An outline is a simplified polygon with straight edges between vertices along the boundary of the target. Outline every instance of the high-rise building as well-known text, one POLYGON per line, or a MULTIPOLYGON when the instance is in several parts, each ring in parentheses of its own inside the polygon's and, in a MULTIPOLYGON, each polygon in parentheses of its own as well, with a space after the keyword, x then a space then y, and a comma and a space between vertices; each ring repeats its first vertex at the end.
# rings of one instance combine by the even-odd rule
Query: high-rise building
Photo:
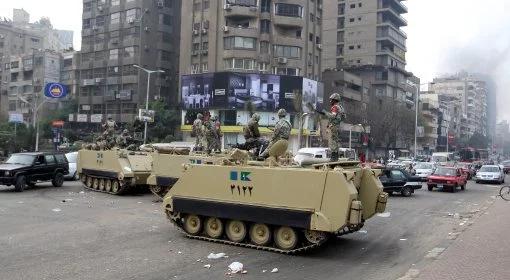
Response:
POLYGON ((99 122, 105 119, 106 115, 110 115, 118 121, 125 122, 132 122, 139 108, 145 108, 147 92, 147 73, 135 67, 137 65, 149 70, 161 70, 165 72, 151 75, 149 100, 161 99, 174 104, 177 99, 178 67, 180 32, 181 0, 101 0, 97 1, 89 0, 83 0, 82 31, 82 43, 80 67, 80 87, 78 97, 80 121, 99 122))
POLYGON ((182 14, 187 16, 182 18, 181 33, 180 74, 192 74, 228 71, 300 76, 318 80, 321 75, 322 47, 322 15, 323 11, 322 0, 292 0, 284 1, 262 0, 191 0, 183 1, 182 14))

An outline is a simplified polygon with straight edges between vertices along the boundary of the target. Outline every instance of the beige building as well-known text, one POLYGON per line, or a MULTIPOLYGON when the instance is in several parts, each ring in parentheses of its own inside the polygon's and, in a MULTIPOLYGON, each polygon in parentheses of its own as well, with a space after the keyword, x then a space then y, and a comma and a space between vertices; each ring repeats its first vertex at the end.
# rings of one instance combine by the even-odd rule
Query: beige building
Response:
POLYGON ((227 71, 301 76, 316 80, 320 79, 322 55, 322 17, 323 9, 322 0, 288 0, 284 1, 264 0, 190 0, 182 2, 182 22, 181 27, 180 64, 180 75, 227 71))
POLYGON ((423 129, 418 131, 418 147, 422 154, 429 154, 436 151, 438 140, 439 116, 439 97, 436 93, 432 92, 422 92, 420 95, 420 104, 419 108, 422 121, 422 125, 423 129))

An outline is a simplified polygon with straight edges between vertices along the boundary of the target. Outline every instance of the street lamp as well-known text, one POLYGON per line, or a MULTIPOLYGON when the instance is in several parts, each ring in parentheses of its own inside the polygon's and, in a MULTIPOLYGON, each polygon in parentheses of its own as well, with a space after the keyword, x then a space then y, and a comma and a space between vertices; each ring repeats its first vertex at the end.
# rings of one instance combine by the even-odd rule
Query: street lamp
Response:
POLYGON ((304 122, 304 118, 310 114, 308 113, 303 113, 300 118, 299 132, 298 135, 298 149, 301 149, 302 143, 302 138, 304 122))
POLYGON ((33 112, 33 126, 35 127, 36 131, 36 135, 35 152, 38 152, 39 144, 39 122, 37 121, 38 115, 38 111, 41 107, 47 100, 46 99, 42 102, 39 104, 37 104, 37 96, 36 94, 35 103, 33 104, 29 102, 29 101, 22 97, 18 95, 17 98, 24 103, 28 104, 31 108, 33 112))
POLYGON ((349 129, 349 150, 353 149, 352 148, 352 131, 353 127, 357 127, 358 126, 362 128, 363 130, 364 128, 362 124, 354 124, 356 125, 351 125, 349 129))
POLYGON ((409 85, 415 88, 416 89, 415 102, 415 122, 414 141, 414 156, 416 159, 417 153, 417 139, 418 121, 418 112, 419 100, 420 90, 421 86, 430 84, 431 85, 435 84, 433 83, 423 83, 418 85, 414 84, 405 83, 401 83, 401 85, 409 85))
MULTIPOLYGON (((150 78, 151 74, 156 73, 166 73, 162 70, 151 70, 147 69, 135 64, 133 67, 137 68, 146 72, 148 76, 147 81, 147 86, 146 101, 145 108, 146 112, 148 112, 149 98, 150 82, 150 78)), ((142 143, 146 144, 147 138, 147 129, 148 125, 147 123, 147 119, 145 119, 144 122, 144 142, 142 143)))

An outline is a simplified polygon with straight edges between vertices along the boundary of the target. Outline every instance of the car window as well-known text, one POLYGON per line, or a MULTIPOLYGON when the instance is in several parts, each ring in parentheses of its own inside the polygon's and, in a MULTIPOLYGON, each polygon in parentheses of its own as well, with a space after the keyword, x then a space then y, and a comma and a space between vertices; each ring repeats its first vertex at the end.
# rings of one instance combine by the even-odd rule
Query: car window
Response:
POLYGON ((392 170, 391 173, 391 177, 395 179, 405 179, 405 177, 403 173, 401 171, 397 170, 392 170))
POLYGON ((47 164, 55 164, 55 159, 53 155, 45 155, 44 157, 47 164))
POLYGON ((17 154, 13 154, 6 162, 6 163, 11 164, 16 164, 29 165, 33 164, 35 156, 31 155, 17 154))
POLYGON ((323 156, 318 154, 319 155, 315 155, 315 158, 323 158, 323 156))
POLYGON ((55 157, 58 163, 66 163, 66 159, 64 155, 62 154, 56 154, 55 157))

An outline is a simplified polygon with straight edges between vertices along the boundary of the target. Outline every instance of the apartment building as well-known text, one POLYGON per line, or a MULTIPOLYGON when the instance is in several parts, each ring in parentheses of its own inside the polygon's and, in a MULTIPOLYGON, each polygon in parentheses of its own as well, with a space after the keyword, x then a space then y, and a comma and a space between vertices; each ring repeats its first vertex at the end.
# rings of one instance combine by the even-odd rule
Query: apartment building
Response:
POLYGON ((420 92, 420 101, 419 110, 421 118, 421 126, 423 129, 418 131, 418 146, 421 154, 429 155, 436 151, 438 141, 439 123, 439 107, 440 109, 439 101, 439 97, 437 93, 431 92, 420 92))
POLYGON ((187 74, 230 71, 238 72, 301 76, 318 81, 321 76, 322 46, 322 21, 323 7, 322 0, 289 0, 285 1, 273 0, 190 0, 183 2, 182 14, 187 16, 182 18, 181 33, 180 74, 187 74))
POLYGON ((121 122, 129 122, 133 121, 139 109, 144 108, 146 103, 147 73, 135 67, 137 65, 150 70, 161 70, 165 72, 151 75, 150 85, 149 100, 161 99, 173 105, 177 105, 178 67, 180 32, 181 0, 83 0, 82 31, 82 44, 80 64, 80 84, 78 96, 80 122, 101 122, 109 115, 121 122))

